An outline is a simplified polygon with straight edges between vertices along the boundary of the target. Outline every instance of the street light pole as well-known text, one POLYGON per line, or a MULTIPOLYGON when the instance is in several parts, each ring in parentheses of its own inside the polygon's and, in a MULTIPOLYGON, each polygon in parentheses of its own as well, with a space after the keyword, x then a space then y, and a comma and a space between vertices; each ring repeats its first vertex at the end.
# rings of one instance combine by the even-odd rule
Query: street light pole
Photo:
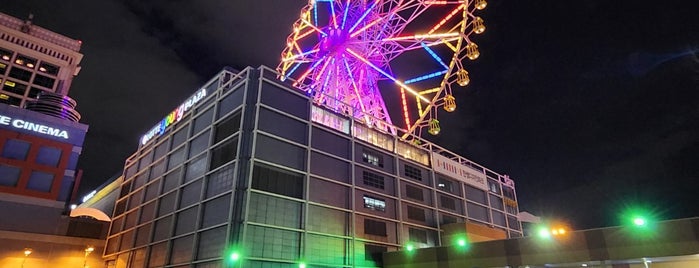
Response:
POLYGON ((83 264, 83 268, 87 268, 88 266, 86 265, 87 261, 87 259, 88 255, 94 251, 94 247, 92 246, 87 246, 84 251, 85 251, 83 264))
POLYGON ((30 255, 32 253, 32 249, 30 248, 25 248, 23 252, 24 253, 24 257, 21 264, 21 268, 24 268, 24 265, 26 260, 29 254, 30 255))

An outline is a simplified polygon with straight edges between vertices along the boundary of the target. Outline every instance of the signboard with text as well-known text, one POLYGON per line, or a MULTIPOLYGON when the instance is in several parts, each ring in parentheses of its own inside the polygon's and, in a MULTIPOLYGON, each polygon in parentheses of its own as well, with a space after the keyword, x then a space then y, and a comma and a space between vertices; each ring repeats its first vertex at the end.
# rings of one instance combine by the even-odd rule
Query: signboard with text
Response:
POLYGON ((470 185, 487 191, 488 188, 486 176, 484 173, 467 166, 461 164, 444 156, 434 153, 432 153, 433 169, 437 172, 462 181, 470 185))
POLYGON ((80 146, 81 147, 87 130, 87 126, 76 122, 72 122, 58 118, 49 116, 36 112, 5 105, 0 105, 0 129, 5 129, 11 131, 23 133, 80 146))

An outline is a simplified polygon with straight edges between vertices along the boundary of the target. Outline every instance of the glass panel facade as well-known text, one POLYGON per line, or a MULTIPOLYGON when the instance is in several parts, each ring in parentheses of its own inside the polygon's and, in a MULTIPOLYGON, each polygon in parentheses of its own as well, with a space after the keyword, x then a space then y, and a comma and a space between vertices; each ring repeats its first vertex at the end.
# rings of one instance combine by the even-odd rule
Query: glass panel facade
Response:
MULTIPOLYGON (((246 267, 297 267, 299 260, 307 261, 311 267, 375 267, 381 264, 381 252, 398 250, 398 245, 410 241, 426 246, 438 246, 443 230, 440 224, 473 221, 504 230, 513 236, 521 234, 521 227, 515 218, 517 206, 513 188, 500 195, 504 184, 497 180, 500 176, 490 171, 487 190, 471 187, 444 170, 430 167, 431 144, 416 145, 404 142, 397 137, 363 125, 355 120, 318 107, 310 108, 311 101, 298 92, 284 87, 283 82, 268 80, 269 72, 252 73, 248 69, 236 74, 225 72, 206 84, 207 98, 206 105, 196 105, 185 114, 182 121, 172 126, 152 143, 144 146, 129 159, 121 194, 116 206, 106 251, 109 258, 121 258, 132 265, 144 264, 154 267, 224 267, 226 254, 234 240, 245 254, 240 262, 246 267), (227 90, 215 89, 220 85, 227 90)), ((457 164, 478 166, 457 156, 449 156, 457 164)), ((447 156, 444 150, 437 153, 447 156)))

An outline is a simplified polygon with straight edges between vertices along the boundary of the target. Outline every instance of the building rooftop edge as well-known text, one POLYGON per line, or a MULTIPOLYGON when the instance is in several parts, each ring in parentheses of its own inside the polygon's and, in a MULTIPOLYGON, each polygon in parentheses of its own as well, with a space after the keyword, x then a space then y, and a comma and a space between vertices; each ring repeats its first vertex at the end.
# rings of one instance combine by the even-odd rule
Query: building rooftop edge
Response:
POLYGON ((0 12, 0 25, 16 31, 25 32, 29 35, 37 38, 74 51, 79 53, 82 43, 80 40, 73 39, 69 37, 65 36, 36 25, 31 24, 31 20, 25 21, 0 12))

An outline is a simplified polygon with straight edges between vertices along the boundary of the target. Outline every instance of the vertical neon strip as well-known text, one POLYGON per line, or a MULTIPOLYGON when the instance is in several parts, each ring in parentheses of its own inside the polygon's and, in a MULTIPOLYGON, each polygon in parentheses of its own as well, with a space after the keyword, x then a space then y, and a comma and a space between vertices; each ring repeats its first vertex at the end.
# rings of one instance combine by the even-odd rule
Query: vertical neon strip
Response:
MULTIPOLYGON (((332 72, 332 70, 331 70, 327 72, 326 76, 325 81, 322 88, 318 90, 320 91, 319 92, 323 93, 328 86, 328 84, 330 80, 332 72)), ((318 94, 316 98, 317 98, 317 103, 322 103, 323 100, 325 96, 325 94, 318 94)), ((335 59, 333 57, 332 61, 334 65, 334 63, 335 59)), ((321 72, 323 71, 325 70, 321 70, 321 72)), ((320 76, 321 75, 317 76, 320 77, 320 76)))
POLYGON ((400 89, 402 104, 403 108, 404 118, 406 124, 406 128, 409 129, 411 128, 410 120, 408 110, 406 98, 405 94, 405 90, 402 88, 400 89))
POLYGON ((422 105, 420 101, 416 99, 417 106, 418 112, 418 114, 422 114, 422 105))
POLYGON ((335 12, 334 3, 334 1, 333 1, 329 3, 330 7, 332 20, 333 23, 333 27, 336 28, 338 27, 337 20, 335 12))
POLYGON ((347 19, 348 12, 350 8, 350 1, 352 0, 347 0, 347 1, 346 8, 345 6, 342 22, 342 26, 340 27, 344 30, 347 19))
POLYGON ((375 0, 373 4, 369 7, 355 23, 350 29, 349 32, 353 32, 356 27, 362 22, 369 13, 373 10, 374 6, 375 6, 378 4, 379 0, 375 0))
POLYGON ((436 53, 423 42, 420 42, 420 44, 437 62, 444 67, 445 70, 450 68, 448 68, 448 67, 436 53))
POLYGON ((314 25, 318 25, 318 6, 317 1, 314 1, 313 5, 314 25))

